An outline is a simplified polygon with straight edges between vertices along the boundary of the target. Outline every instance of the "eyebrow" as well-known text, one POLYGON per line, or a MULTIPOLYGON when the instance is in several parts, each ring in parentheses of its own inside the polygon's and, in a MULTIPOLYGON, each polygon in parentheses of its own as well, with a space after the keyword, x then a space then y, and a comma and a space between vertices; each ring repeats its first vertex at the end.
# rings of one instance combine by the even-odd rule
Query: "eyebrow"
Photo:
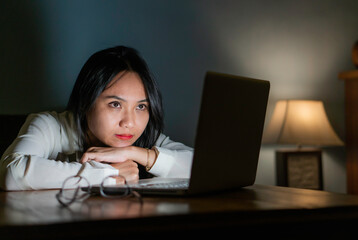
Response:
MULTIPOLYGON (((106 99, 111 98, 112 98, 122 101, 126 102, 128 101, 118 96, 114 95, 109 95, 111 96, 105 96, 106 99)), ((149 102, 149 99, 145 98, 147 99, 145 99, 138 101, 138 103, 145 102, 149 102)))

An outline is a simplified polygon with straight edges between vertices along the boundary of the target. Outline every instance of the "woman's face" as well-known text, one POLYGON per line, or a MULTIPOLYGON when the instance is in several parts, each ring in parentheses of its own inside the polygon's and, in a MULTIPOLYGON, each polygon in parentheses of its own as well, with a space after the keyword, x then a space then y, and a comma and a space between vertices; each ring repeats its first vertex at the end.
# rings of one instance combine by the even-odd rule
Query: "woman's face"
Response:
POLYGON ((141 79, 137 73, 128 71, 124 71, 117 74, 109 84, 105 90, 99 95, 90 111, 87 113, 88 131, 90 143, 95 146, 100 146, 123 147, 132 145, 141 135, 147 126, 149 119, 149 103, 144 86, 141 79))

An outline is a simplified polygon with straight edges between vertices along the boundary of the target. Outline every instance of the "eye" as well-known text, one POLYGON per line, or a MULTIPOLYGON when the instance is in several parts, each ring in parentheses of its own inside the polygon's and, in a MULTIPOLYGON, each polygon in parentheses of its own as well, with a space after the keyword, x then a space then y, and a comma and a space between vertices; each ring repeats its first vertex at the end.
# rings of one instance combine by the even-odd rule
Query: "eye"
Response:
POLYGON ((120 108, 121 106, 121 104, 119 102, 115 101, 110 103, 109 102, 109 106, 113 108, 120 108))
POLYGON ((145 104, 141 104, 137 106, 137 109, 143 111, 147 109, 147 105, 145 104))

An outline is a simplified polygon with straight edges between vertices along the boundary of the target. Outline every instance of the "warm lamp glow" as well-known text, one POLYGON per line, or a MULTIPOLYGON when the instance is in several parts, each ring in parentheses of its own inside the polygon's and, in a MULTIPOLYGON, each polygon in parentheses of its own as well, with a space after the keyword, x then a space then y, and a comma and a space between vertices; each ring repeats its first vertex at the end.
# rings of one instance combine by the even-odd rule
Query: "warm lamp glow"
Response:
POLYGON ((296 100, 282 100, 277 102, 271 120, 266 129, 263 138, 263 143, 286 144, 308 145, 331 146, 339 146, 344 144, 334 131, 326 115, 322 101, 296 100))

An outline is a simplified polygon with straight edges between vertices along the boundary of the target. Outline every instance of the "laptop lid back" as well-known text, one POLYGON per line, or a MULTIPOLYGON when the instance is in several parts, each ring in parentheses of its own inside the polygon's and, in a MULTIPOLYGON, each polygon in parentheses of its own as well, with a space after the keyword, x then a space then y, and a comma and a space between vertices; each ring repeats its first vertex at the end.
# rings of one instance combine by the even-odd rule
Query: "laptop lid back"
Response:
POLYGON ((208 72, 206 75, 203 89, 200 112, 195 142, 195 146, 194 159, 192 167, 189 191, 192 194, 237 188, 252 185, 255 181, 263 130, 270 85, 268 81, 254 79, 212 72, 208 72))

